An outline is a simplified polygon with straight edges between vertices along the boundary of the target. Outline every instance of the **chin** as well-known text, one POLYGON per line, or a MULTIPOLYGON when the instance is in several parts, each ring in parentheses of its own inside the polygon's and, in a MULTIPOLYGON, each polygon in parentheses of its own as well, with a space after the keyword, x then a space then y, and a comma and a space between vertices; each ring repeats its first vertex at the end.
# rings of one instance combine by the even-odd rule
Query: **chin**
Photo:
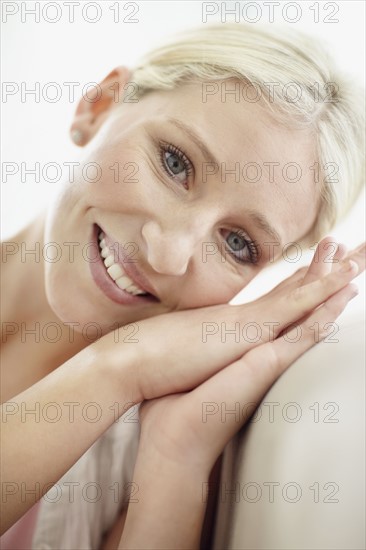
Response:
POLYGON ((68 296, 62 296, 58 293, 55 297, 55 294, 51 292, 47 294, 47 299, 50 307, 55 315, 59 320, 61 325, 65 325, 65 327, 69 327, 70 333, 89 334, 89 338, 86 340, 91 342, 93 334, 100 336, 108 332, 108 327, 111 324, 102 320, 91 308, 77 300, 72 300, 71 292, 68 296))
POLYGON ((123 311, 119 305, 117 308, 109 305, 91 300, 88 294, 83 295, 83 288, 78 289, 63 277, 64 281, 62 285, 56 282, 56 277, 46 277, 46 295, 49 306, 58 319, 63 330, 68 329, 70 334, 76 333, 84 335, 86 344, 90 344, 96 339, 114 330, 121 326, 140 321, 163 313, 154 307, 150 307, 143 311, 138 311, 134 308, 123 307, 123 311))
POLYGON ((46 283, 45 287, 47 300, 50 308, 58 319, 63 330, 68 329, 71 336, 74 333, 82 334, 86 335, 85 342, 89 343, 112 330, 112 326, 117 320, 112 318, 109 312, 100 312, 87 298, 80 295, 80 291, 76 287, 64 282, 63 285, 57 284, 55 280, 46 278, 46 283))

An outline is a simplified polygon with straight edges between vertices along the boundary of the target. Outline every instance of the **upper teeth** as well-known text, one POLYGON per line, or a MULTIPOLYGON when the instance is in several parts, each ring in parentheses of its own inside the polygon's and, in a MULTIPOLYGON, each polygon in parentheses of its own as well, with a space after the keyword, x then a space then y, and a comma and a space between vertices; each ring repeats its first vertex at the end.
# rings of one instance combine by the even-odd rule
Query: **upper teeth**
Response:
POLYGON ((117 285, 120 288, 131 294, 136 295, 146 294, 146 292, 134 284, 134 283, 126 274, 122 267, 114 261, 114 256, 111 252, 105 241, 103 233, 100 233, 99 238, 99 244, 101 251, 101 255, 104 259, 104 263, 110 276, 117 285))

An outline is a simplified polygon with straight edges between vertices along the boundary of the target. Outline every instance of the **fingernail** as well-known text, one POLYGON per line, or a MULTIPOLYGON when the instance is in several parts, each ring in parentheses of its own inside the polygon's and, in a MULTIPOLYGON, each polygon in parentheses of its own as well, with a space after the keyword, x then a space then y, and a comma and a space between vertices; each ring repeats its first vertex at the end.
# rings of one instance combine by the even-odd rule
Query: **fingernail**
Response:
POLYGON ((354 270, 357 266, 358 269, 358 264, 352 260, 347 260, 342 267, 340 271, 341 272, 343 273, 354 270))
POLYGON ((356 289, 353 289, 353 291, 350 297, 350 301, 351 300, 356 297, 359 293, 359 289, 358 288, 354 288, 356 289))

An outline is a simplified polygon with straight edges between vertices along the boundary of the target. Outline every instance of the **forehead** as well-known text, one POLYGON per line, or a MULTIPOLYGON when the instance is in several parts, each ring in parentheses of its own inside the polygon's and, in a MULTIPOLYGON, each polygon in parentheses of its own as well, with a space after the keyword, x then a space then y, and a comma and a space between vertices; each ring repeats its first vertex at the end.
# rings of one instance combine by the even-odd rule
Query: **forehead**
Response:
POLYGON ((314 177, 317 159, 315 135, 307 128, 295 128, 275 120, 268 107, 262 101, 250 102, 235 86, 235 82, 221 81, 210 87, 205 83, 198 83, 181 86, 169 91, 154 91, 142 97, 137 108, 140 114, 133 120, 143 123, 156 120, 173 128, 173 135, 184 137, 184 143, 191 142, 193 148, 198 149, 184 130, 184 126, 188 127, 202 142, 214 158, 218 170, 207 167, 204 156, 196 174, 204 181, 206 177, 225 184, 218 187, 223 194, 230 197, 233 204, 241 204, 243 209, 261 211, 277 230, 284 244, 302 237, 312 226, 315 220, 319 201, 319 190, 314 177), (179 125, 172 124, 171 119, 175 119, 179 125), (209 175, 211 171, 215 172, 213 177, 209 175))

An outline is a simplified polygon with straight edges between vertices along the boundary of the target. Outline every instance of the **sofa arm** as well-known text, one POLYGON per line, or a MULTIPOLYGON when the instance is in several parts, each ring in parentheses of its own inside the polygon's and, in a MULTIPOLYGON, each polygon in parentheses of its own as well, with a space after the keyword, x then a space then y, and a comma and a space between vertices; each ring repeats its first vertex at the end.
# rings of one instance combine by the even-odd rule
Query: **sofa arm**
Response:
POLYGON ((365 351, 364 346, 365 320, 359 315, 340 324, 338 332, 328 338, 337 342, 320 342, 293 364, 270 389, 247 426, 229 443, 224 452, 213 545, 212 549, 323 550, 365 549, 365 351))

